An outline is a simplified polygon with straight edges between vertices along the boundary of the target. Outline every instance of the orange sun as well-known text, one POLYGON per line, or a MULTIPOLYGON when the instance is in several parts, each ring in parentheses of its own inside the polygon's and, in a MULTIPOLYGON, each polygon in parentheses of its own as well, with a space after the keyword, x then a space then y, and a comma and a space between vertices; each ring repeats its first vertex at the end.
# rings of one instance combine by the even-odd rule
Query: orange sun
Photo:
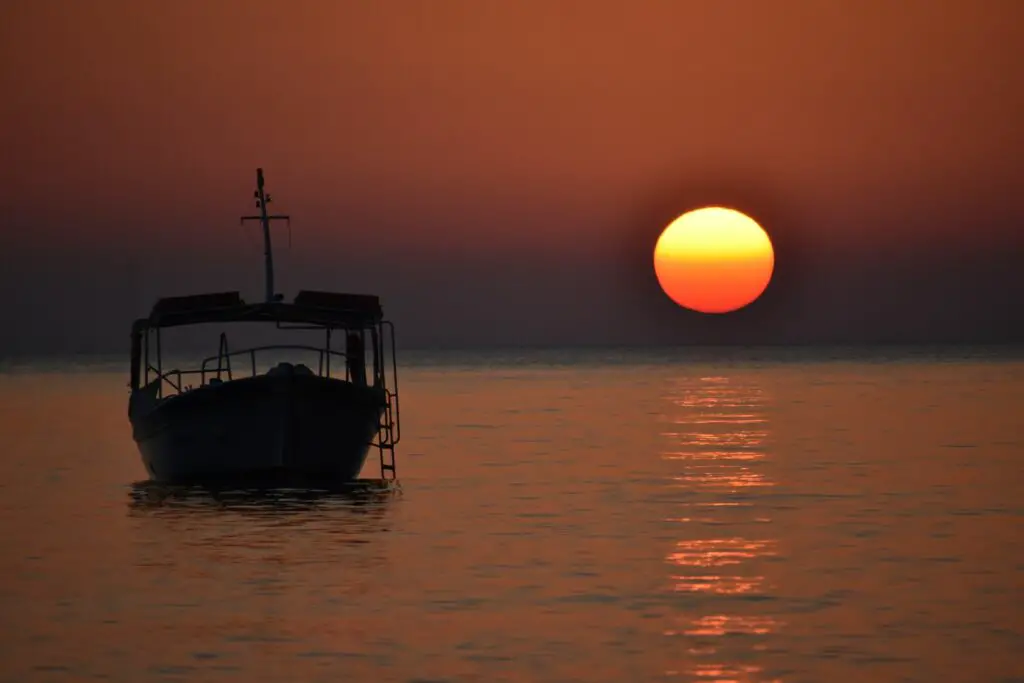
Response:
POLYGON ((767 287, 774 269, 774 251, 768 235, 753 219, 736 210, 720 207, 707 207, 684 213, 665 228, 654 248, 654 266, 656 275, 664 292, 680 306, 706 313, 724 313, 737 310, 756 300, 767 287))

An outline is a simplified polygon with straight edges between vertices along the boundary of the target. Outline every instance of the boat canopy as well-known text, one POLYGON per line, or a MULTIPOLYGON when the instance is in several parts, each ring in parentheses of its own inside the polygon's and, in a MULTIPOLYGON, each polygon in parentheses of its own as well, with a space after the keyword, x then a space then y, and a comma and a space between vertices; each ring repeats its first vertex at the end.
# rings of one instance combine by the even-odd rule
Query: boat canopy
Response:
POLYGON ((237 291, 162 298, 158 300, 147 317, 135 320, 132 333, 137 334, 149 329, 218 322, 272 322, 304 324, 335 328, 356 328, 375 325, 381 322, 383 315, 379 297, 372 295, 301 290, 291 304, 281 301, 253 304, 246 304, 237 291))

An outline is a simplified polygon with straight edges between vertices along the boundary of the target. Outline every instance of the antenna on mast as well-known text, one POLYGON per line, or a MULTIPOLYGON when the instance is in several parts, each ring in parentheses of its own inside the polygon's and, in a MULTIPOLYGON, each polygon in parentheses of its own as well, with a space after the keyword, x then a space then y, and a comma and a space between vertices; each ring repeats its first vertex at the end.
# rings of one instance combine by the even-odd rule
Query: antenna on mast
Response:
POLYGON ((290 225, 290 215, 268 215, 267 206, 272 200, 270 194, 264 192, 264 177, 262 168, 257 168, 257 188, 254 193, 256 205, 260 210, 260 216, 244 216, 240 218, 242 225, 248 220, 257 220, 261 221, 264 243, 265 267, 265 299, 268 304, 282 299, 284 295, 276 294, 274 290, 274 277, 272 251, 270 231, 270 220, 284 220, 290 225))

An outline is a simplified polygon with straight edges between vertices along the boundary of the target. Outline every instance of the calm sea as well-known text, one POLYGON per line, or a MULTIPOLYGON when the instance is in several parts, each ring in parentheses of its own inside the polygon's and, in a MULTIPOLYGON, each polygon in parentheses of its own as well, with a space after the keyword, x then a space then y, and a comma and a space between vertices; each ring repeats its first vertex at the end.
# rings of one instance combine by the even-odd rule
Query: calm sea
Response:
MULTIPOLYGON (((402 440, 398 454, 399 487, 366 486, 340 495, 303 491, 209 493, 147 486, 127 422, 124 362, 8 363, 0 372, 0 681, 664 681, 1024 681, 1024 354, 1017 350, 874 350, 741 349, 641 352, 621 351, 406 354, 401 365, 402 440)), ((363 476, 377 477, 372 458, 363 476)))

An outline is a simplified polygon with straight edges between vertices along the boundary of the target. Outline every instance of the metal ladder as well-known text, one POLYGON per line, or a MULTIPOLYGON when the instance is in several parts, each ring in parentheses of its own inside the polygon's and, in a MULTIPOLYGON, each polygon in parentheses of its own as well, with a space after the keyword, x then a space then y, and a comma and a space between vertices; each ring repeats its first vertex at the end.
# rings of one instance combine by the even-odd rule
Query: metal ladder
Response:
POLYGON ((396 479, 396 469, 395 446, 400 438, 400 429, 398 421, 398 396, 387 390, 387 399, 384 412, 379 427, 377 438, 377 444, 379 451, 381 474, 381 479, 396 479))
MULTIPOLYGON (((394 480, 396 476, 396 467, 395 446, 399 441, 401 435, 399 413, 397 363, 395 352, 395 338, 393 325, 387 321, 383 321, 381 327, 381 340, 379 350, 384 351, 384 327, 390 332, 391 359, 391 367, 393 386, 392 390, 385 387, 386 400, 383 414, 379 423, 376 444, 379 451, 381 478, 394 480)), ((384 369, 382 373, 385 377, 387 373, 384 369)))

